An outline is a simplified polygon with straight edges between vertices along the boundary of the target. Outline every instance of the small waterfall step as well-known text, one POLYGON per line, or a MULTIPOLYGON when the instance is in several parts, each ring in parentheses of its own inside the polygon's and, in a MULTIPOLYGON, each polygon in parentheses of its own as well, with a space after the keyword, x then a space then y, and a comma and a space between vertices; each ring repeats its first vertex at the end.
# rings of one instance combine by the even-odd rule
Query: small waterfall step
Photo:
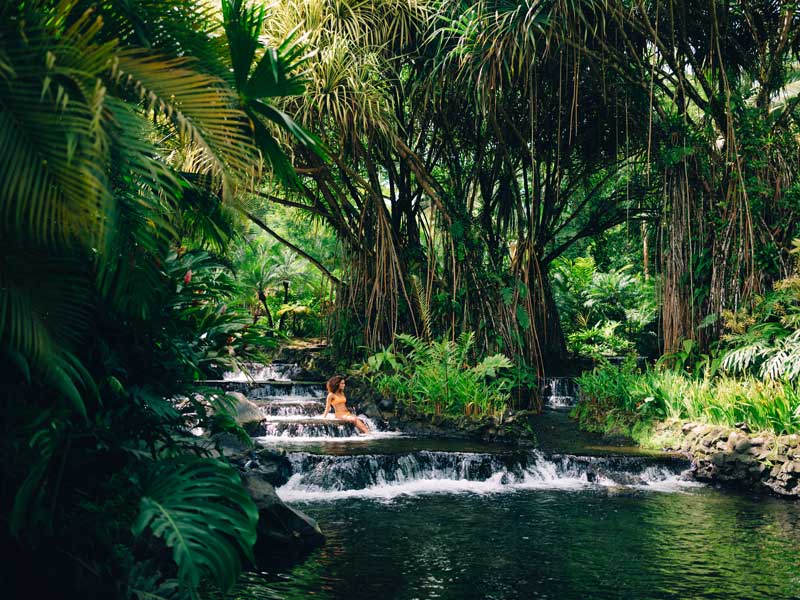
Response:
POLYGON ((266 365, 255 363, 245 364, 244 369, 225 373, 223 376, 223 381, 241 382, 258 381, 290 381, 302 372, 301 368, 297 363, 273 362, 266 365))
POLYGON ((544 407, 551 410, 568 410, 574 407, 578 403, 580 396, 580 388, 573 377, 543 377, 540 381, 539 388, 540 396, 544 407))
POLYGON ((275 381, 267 382, 255 381, 251 383, 247 382, 208 381, 204 383, 220 386, 224 391, 234 391, 242 393, 250 400, 273 400, 278 399, 289 400, 324 399, 326 392, 324 382, 281 382, 275 381))
POLYGON ((405 494, 469 491, 481 493, 509 491, 517 489, 556 488, 578 489, 592 486, 670 490, 695 485, 684 473, 690 465, 689 460, 673 457, 650 458, 636 457, 597 457, 562 455, 546 455, 536 450, 501 453, 481 453, 418 451, 401 454, 370 454, 335 456, 296 452, 288 454, 293 473, 288 482, 276 491, 285 500, 317 500, 351 496, 388 497, 405 494))
POLYGON ((305 419, 300 421, 284 420, 264 421, 263 426, 263 432, 260 438, 336 438, 352 437, 356 435, 356 430, 354 425, 345 421, 322 419, 305 419))
POLYGON ((324 409, 324 403, 318 400, 272 400, 265 402, 258 402, 258 405, 268 418, 275 417, 298 417, 305 416, 310 418, 315 416, 320 417, 324 409))

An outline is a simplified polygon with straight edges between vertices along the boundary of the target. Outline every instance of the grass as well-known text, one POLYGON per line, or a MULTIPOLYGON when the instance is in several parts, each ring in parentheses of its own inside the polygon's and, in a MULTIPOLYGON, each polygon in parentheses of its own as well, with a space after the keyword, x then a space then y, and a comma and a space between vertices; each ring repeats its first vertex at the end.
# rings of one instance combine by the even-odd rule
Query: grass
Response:
POLYGON ((641 429, 642 425, 672 418, 699 421, 728 426, 744 422, 753 431, 769 431, 779 434, 800 433, 800 389, 797 382, 784 380, 762 380, 751 376, 735 378, 730 376, 694 377, 678 372, 659 370, 638 371, 630 363, 619 367, 604 365, 582 375, 578 380, 584 399, 574 413, 584 428, 605 431, 617 429, 630 434, 635 426, 641 429))

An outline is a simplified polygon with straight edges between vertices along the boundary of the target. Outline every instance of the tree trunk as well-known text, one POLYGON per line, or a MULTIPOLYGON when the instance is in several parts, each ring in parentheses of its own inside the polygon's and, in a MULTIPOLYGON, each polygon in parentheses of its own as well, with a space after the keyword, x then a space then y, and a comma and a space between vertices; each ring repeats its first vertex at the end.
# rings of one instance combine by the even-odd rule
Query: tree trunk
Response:
MULTIPOLYGON (((283 304, 287 306, 289 299, 289 281, 282 281, 284 291, 283 304)), ((284 327, 286 315, 286 312, 283 312, 280 317, 278 329, 283 331, 284 327)))
POLYGON ((274 328, 274 321, 267 303, 267 299, 263 289, 258 289, 258 297, 264 307, 266 316, 267 316, 268 322, 270 328, 274 328))
POLYGON ((568 359, 566 342, 555 301, 552 287, 547 273, 543 272, 542 280, 537 290, 532 290, 536 299, 534 306, 535 314, 534 325, 539 341, 540 351, 545 372, 552 373, 560 373, 568 359))

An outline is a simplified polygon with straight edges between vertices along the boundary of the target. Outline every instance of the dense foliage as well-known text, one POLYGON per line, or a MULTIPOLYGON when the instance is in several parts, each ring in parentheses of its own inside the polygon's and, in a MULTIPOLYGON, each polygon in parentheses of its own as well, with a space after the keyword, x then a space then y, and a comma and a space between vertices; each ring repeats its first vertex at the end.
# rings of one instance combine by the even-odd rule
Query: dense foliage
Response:
POLYGON ((90 5, 76 0, 55 3, 44 1, 2 4, 0 11, 0 246, 0 347, 7 374, 0 401, 3 414, 1 507, 3 518, 4 590, 13 595, 88 597, 196 597, 204 584, 230 589, 244 560, 251 560, 258 514, 233 468, 214 458, 189 431, 193 427, 238 432, 227 399, 206 393, 193 382, 271 349, 276 335, 253 320, 239 299, 242 293, 224 253, 239 231, 237 201, 259 172, 263 159, 274 168, 286 159, 274 142, 256 136, 227 75, 249 33, 249 57, 262 57, 249 82, 266 97, 295 92, 284 69, 293 57, 263 50, 256 32, 242 26, 254 16, 239 2, 224 2, 224 24, 215 12, 186 2, 90 5))
POLYGON ((604 365, 582 375, 578 380, 584 398, 574 412, 584 429, 621 433, 638 437, 655 421, 669 418, 702 421, 729 426, 744 423, 753 431, 772 431, 776 433, 800 433, 800 389, 795 382, 784 380, 762 380, 754 377, 734 378, 727 376, 708 376, 694 377, 686 373, 667 370, 650 370, 642 372, 630 363, 626 366, 604 365))
POLYGON ((612 413, 628 424, 672 416, 734 422, 780 431, 798 431, 800 297, 791 241, 800 234, 800 7, 797 2, 596 0, 573 1, 339 0, 223 1, 217 5, 193 0, 1 0, 0 19, 0 354, 10 374, 0 395, 3 418, 1 504, 8 573, 32 595, 139 597, 196 595, 207 581, 227 589, 253 545, 254 515, 233 472, 188 434, 192 427, 235 430, 225 399, 202 393, 195 382, 268 353, 284 335, 328 336, 337 359, 365 358, 380 388, 425 412, 492 414, 504 410, 511 390, 531 387, 532 375, 562 369, 569 358, 665 354, 658 369, 602 366, 581 378, 587 398, 580 417, 596 423, 612 413))
MULTIPOLYGON (((578 379, 585 399, 575 412, 583 426, 592 429, 636 428, 653 420, 671 418, 697 420, 727 425, 744 423, 753 430, 767 430, 779 433, 800 433, 800 389, 799 380, 800 347, 797 342, 800 337, 800 288, 798 284, 799 260, 790 276, 776 282, 774 291, 759 299, 750 311, 729 312, 723 315, 726 333, 710 353, 703 353, 695 342, 686 339, 679 350, 662 356, 657 367, 641 371, 631 359, 617 367, 606 362, 578 379)), ((798 254, 798 240, 792 254, 798 254)))
POLYGON ((573 355, 594 357, 623 355, 633 353, 646 356, 654 356, 657 352, 655 324, 657 309, 655 291, 653 283, 634 271, 632 265, 628 264, 605 272, 598 270, 593 256, 570 258, 562 257, 554 261, 552 277, 556 304, 566 337, 568 349, 573 355))
POLYGON ((509 405, 511 379, 500 377, 502 369, 509 369, 513 363, 502 354, 488 356, 473 366, 468 365, 474 342, 474 334, 466 333, 453 340, 428 341, 405 334, 397 335, 395 347, 388 348, 368 358, 364 369, 379 392, 423 414, 470 415, 500 415, 509 405))

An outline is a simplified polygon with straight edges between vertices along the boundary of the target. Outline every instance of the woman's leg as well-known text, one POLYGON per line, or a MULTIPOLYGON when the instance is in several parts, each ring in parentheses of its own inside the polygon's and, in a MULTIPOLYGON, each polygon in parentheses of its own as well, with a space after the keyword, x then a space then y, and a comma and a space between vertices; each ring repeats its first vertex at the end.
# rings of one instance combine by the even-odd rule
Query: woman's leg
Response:
POLYGON ((347 422, 353 423, 360 432, 365 434, 369 433, 369 429, 367 425, 360 419, 354 415, 350 414, 341 417, 341 419, 347 422))

